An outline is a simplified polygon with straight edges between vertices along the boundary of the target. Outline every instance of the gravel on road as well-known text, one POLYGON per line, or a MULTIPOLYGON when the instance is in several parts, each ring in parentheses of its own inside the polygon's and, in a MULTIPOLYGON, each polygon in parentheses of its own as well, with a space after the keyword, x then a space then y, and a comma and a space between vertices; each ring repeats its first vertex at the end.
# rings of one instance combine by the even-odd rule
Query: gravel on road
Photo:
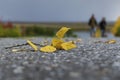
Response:
MULTIPOLYGON (((76 43, 77 47, 77 48, 70 50, 67 51, 63 50, 58 50, 53 53, 46 53, 38 51, 35 52, 30 46, 26 44, 26 39, 20 38, 0 38, 0 80, 119 80, 120 78, 120 38, 116 38, 113 40, 116 40, 116 43, 112 44, 108 44, 104 42, 111 39, 105 38, 94 38, 82 39, 82 41, 78 43, 76 43), (23 49, 20 51, 14 52, 13 49, 23 49)), ((40 44, 41 41, 46 40, 43 38, 37 37, 39 38, 32 38, 31 42, 32 41, 37 44, 40 44)), ((68 38, 68 40, 73 40, 76 38, 68 38)), ((50 43, 51 38, 46 38, 50 43)), ((37 45, 40 47, 42 46, 37 45)))

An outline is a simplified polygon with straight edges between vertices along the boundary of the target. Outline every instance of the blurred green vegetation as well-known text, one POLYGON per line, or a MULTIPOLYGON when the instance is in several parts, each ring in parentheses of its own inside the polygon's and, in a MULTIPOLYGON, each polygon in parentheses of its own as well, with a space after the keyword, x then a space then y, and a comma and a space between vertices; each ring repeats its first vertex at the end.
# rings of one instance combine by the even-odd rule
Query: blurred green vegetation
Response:
POLYGON ((55 35, 55 29, 53 28, 48 28, 44 27, 46 28, 37 26, 32 26, 30 27, 26 27, 25 30, 25 36, 51 36, 55 35))
POLYGON ((113 35, 117 36, 120 36, 120 25, 117 29, 117 32, 113 35))
POLYGON ((120 16, 116 21, 112 29, 112 34, 113 32, 114 36, 120 37, 120 16))
MULTIPOLYGON (((52 27, 46 27, 38 26, 34 25, 34 26, 29 27, 31 26, 29 26, 25 28, 25 36, 51 36, 49 37, 55 36, 56 32, 60 29, 52 27)), ((77 37, 74 33, 74 31, 70 30, 66 33, 67 38, 68 37, 77 37)))
MULTIPOLYGON (((77 37, 76 33, 75 35, 74 32, 78 31, 76 32, 80 31, 78 32, 83 31, 87 32, 91 29, 90 28, 87 24, 86 22, 70 23, 72 22, 68 23, 67 22, 65 23, 33 23, 35 22, 31 23, 22 22, 20 23, 21 22, 15 23, 16 22, 10 23, 11 22, 1 23, 0 21, 0 37, 36 37, 41 36, 45 37, 43 36, 47 37, 45 36, 51 37, 55 36, 56 33, 60 28, 65 26, 71 28, 66 34, 67 37, 77 37)), ((110 22, 109 24, 108 22, 106 29, 107 27, 107 32, 110 32, 113 26, 114 22, 110 22)), ((120 33, 115 34, 118 35, 120 35, 120 33)), ((119 29, 118 33, 120 31, 119 29)))
MULTIPOLYGON (((30 26, 14 25, 13 27, 12 23, 8 22, 10 23, 6 25, 2 23, 0 23, 0 37, 34 37, 38 36, 36 37, 40 36, 45 37, 46 36, 50 37, 55 36, 56 33, 59 29, 60 28, 63 26, 59 27, 55 27, 57 28, 51 27, 38 26, 34 25, 30 26)), ((71 30, 67 32, 66 35, 68 37, 77 37, 74 33, 74 32, 75 31, 71 30)))
POLYGON ((4 27, 0 25, 0 37, 21 37, 21 33, 20 28, 15 26, 14 28, 2 28, 4 27))

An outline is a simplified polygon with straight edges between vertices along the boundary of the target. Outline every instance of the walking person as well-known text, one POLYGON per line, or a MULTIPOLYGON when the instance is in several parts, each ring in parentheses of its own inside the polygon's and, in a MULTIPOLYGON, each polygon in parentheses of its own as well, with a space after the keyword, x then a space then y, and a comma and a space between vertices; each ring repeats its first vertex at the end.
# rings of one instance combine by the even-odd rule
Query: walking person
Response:
POLYGON ((105 17, 103 17, 99 24, 99 25, 101 32, 101 37, 106 37, 107 36, 106 33, 106 25, 107 25, 105 17))
POLYGON ((97 26, 97 22, 93 13, 91 17, 89 20, 88 25, 89 25, 91 29, 90 30, 90 35, 91 37, 95 37, 96 30, 97 26))

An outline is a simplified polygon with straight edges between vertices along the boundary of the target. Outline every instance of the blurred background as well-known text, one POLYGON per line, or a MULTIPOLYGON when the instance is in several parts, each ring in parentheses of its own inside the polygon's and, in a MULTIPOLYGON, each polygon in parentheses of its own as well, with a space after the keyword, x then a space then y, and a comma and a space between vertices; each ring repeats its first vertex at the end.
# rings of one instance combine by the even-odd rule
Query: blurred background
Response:
MULTIPOLYGON (((117 36, 118 38, 120 35, 120 18, 119 20, 120 12, 120 8, 119 10, 120 4, 120 0, 0 0, 0 37, 19 37, 44 36, 54 36, 57 30, 62 27, 64 26, 72 28, 66 35, 66 36, 71 37, 79 37, 86 38, 90 37, 89 30, 90 32, 90 27, 88 24, 88 22, 92 14, 94 14, 97 21, 99 23, 103 16, 104 18, 105 16, 107 24, 106 27, 106 31, 107 37, 108 37, 112 38, 117 36)), ((97 32, 98 36, 95 37, 101 37, 99 32, 97 32)))

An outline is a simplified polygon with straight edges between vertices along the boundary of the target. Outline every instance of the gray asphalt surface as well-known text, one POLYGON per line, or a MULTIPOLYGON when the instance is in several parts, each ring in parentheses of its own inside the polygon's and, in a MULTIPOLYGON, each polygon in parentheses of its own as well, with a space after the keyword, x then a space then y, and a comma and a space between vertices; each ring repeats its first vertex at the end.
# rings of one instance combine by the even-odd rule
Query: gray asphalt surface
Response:
MULTIPOLYGON (((77 48, 68 51, 62 50, 57 50, 56 52, 52 53, 44 53, 39 51, 35 52, 33 50, 30 46, 26 44, 26 40, 25 39, 1 38, 0 41, 0 80, 119 80, 120 78, 120 38, 115 38, 116 41, 118 41, 114 44, 109 44, 103 43, 106 41, 111 39, 103 38, 95 39, 91 38, 87 39, 83 39, 82 42, 76 44, 77 46, 77 48), (23 50, 16 52, 11 51, 14 49, 23 49, 23 50)), ((37 44, 38 44, 45 39, 42 38, 33 38, 32 41, 37 44)), ((74 40, 74 38, 70 38, 67 40, 74 40)), ((50 41, 52 39, 50 38, 46 39, 50 41)))

